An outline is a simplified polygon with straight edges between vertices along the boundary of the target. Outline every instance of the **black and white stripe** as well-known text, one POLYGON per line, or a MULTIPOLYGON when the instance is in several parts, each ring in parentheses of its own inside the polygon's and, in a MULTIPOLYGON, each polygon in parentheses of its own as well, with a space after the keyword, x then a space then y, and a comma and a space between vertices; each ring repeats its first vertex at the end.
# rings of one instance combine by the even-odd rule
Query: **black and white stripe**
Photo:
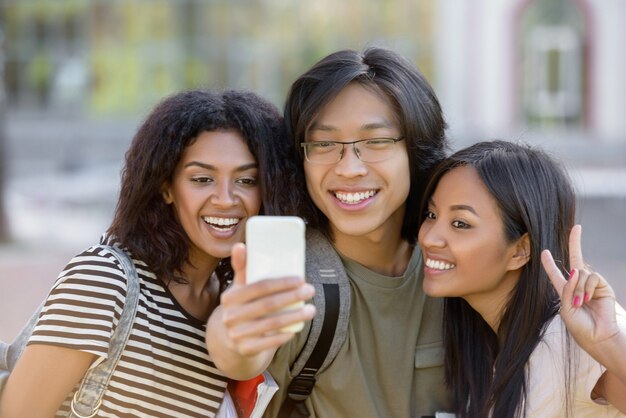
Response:
MULTIPOLYGON (((110 383, 97 416, 106 417, 138 416, 143 417, 211 417, 215 415, 223 398, 227 380, 216 368, 208 354, 205 342, 205 324, 186 313, 143 262, 134 259, 141 288, 137 314, 130 338, 110 383)), ((112 333, 119 320, 126 294, 126 280, 122 269, 112 254, 103 247, 94 246, 71 260, 59 277, 49 296, 29 343, 54 345, 84 351, 105 359, 112 333)), ((57 417, 68 416, 72 392, 57 413, 57 417)))

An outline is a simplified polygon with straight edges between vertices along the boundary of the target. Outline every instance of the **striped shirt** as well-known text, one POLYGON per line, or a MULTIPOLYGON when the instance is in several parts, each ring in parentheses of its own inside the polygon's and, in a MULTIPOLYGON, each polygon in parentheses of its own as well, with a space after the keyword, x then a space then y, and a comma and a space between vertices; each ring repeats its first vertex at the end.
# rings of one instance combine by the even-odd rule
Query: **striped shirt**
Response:
MULTIPOLYGON (((96 417, 214 417, 219 407, 228 381, 216 368, 209 356, 205 342, 205 324, 184 311, 169 291, 141 261, 133 259, 139 277, 140 291, 137 313, 129 340, 110 382, 96 417)), ((109 341, 120 317, 126 294, 126 277, 116 258, 103 246, 94 246, 72 259, 61 274, 50 293, 29 343, 59 346, 95 354, 97 358, 92 367, 107 357, 109 341)), ((63 417, 69 414, 70 403, 78 384, 63 403, 56 416, 63 417)))

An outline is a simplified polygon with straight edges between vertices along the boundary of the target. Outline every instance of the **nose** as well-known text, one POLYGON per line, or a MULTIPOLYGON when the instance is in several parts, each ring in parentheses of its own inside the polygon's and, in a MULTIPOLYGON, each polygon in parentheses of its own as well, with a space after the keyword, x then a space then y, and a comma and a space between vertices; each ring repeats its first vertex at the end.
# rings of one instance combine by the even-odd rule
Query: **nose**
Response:
POLYGON ((343 147, 341 160, 336 164, 335 169, 336 174, 345 177, 350 178, 367 175, 368 170, 366 164, 361 161, 358 156, 359 152, 355 144, 351 144, 352 150, 348 149, 349 145, 344 145, 343 147))
POLYGON ((231 207, 236 204, 237 198, 234 192, 234 188, 230 181, 224 180, 217 182, 215 188, 214 188, 210 197, 210 202, 214 205, 218 207, 231 207))
POLYGON ((424 249, 431 248, 442 248, 446 246, 445 236, 442 231, 440 226, 437 222, 437 220, 430 220, 426 219, 422 224, 419 230, 418 237, 418 242, 420 246, 424 249))

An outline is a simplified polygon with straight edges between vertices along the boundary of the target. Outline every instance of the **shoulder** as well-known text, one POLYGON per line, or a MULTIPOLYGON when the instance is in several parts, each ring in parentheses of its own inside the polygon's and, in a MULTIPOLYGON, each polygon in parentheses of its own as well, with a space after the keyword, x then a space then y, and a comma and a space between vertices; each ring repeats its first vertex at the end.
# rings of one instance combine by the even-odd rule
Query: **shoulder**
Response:
POLYGON ((124 269, 110 247, 102 244, 90 247, 73 257, 60 274, 55 288, 64 283, 102 285, 106 283, 111 284, 116 284, 125 287, 125 282, 124 269))
POLYGON ((548 383, 554 383, 555 380, 561 380, 566 372, 566 366, 568 365, 571 352, 571 344, 574 340, 569 338, 564 324, 559 314, 549 320, 541 337, 529 358, 527 365, 528 374, 530 379, 541 386, 548 383))
POLYGON ((529 359, 529 367, 538 371, 545 371, 544 366, 551 370, 556 367, 562 369, 563 360, 566 356, 566 350, 568 345, 568 336, 566 328, 560 316, 557 313, 546 325, 544 331, 529 359))
POLYGON ((323 233, 316 229, 310 228, 306 232, 306 246, 307 256, 310 254, 324 256, 324 255, 337 257, 337 253, 333 245, 323 233))
POLYGON ((545 330, 542 336, 542 341, 550 341, 566 334, 567 329, 560 315, 556 314, 552 319, 550 319, 545 328, 545 330))
POLYGON ((40 343, 76 349, 105 357, 112 332, 118 322, 126 300, 127 290, 127 281, 125 271, 111 248, 105 245, 96 245, 88 248, 71 259, 59 276, 47 298, 32 336, 29 343, 40 343))
POLYGON ((559 315, 555 315, 548 323, 541 338, 529 358, 526 367, 528 391, 526 401, 526 413, 530 416, 538 416, 538 411, 542 411, 551 416, 564 407, 566 394, 564 388, 567 374, 565 366, 567 365, 566 342, 566 335, 564 325, 559 315))
MULTIPOLYGON (((590 395, 598 380, 604 371, 602 366, 577 344, 573 337, 569 335, 560 315, 556 315, 550 322, 537 346, 531 355, 528 364, 529 379, 541 388, 547 388, 568 387, 567 391, 576 403, 591 403, 590 395)), ((538 396, 536 390, 533 396, 538 396)), ((561 393, 562 398, 566 395, 561 393)))
MULTIPOLYGON (((120 310, 125 301, 127 290, 128 274, 115 250, 111 246, 104 244, 99 244, 90 247, 73 257, 61 272, 50 292, 46 305, 50 305, 56 302, 64 303, 71 300, 75 303, 84 303, 89 300, 101 302, 108 301, 116 306, 116 310, 120 310)), ((133 263, 139 274, 139 280, 149 274, 144 263, 138 260, 133 260, 129 253, 125 253, 133 263)))

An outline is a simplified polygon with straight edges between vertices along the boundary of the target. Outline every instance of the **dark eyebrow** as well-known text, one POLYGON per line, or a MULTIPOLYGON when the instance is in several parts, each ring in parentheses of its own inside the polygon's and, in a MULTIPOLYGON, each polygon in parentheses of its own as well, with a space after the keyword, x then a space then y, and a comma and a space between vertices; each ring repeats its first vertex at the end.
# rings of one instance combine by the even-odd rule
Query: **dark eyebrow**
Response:
POLYGON ((469 211, 470 212, 477 216, 479 216, 475 209, 472 207, 468 205, 452 205, 450 208, 452 211, 459 210, 469 211))
MULTIPOLYGON (((468 205, 459 204, 455 205, 452 205, 450 208, 451 211, 468 211, 476 215, 477 216, 479 216, 475 209, 468 205)), ((436 208, 436 205, 434 201, 431 196, 428 201, 428 204, 436 208)))
POLYGON ((385 119, 380 122, 370 123, 361 126, 360 130, 372 130, 384 128, 395 128, 395 126, 390 122, 385 119))
MULTIPOLYGON (((369 131, 379 129, 392 129, 396 127, 393 124, 385 119, 380 120, 382 121, 377 122, 367 123, 363 125, 358 129, 361 131, 369 131)), ((315 122, 309 127, 309 131, 315 130, 329 132, 335 132, 339 130, 338 128, 330 125, 326 125, 315 122)))
MULTIPOLYGON (((196 161, 192 161, 186 164, 185 164, 184 168, 192 167, 194 166, 203 168, 208 170, 215 171, 218 169, 213 165, 200 162, 196 161)), ((251 164, 247 164, 237 167, 236 170, 237 172, 241 172, 249 170, 258 168, 258 164, 256 163, 249 163, 251 164)))

